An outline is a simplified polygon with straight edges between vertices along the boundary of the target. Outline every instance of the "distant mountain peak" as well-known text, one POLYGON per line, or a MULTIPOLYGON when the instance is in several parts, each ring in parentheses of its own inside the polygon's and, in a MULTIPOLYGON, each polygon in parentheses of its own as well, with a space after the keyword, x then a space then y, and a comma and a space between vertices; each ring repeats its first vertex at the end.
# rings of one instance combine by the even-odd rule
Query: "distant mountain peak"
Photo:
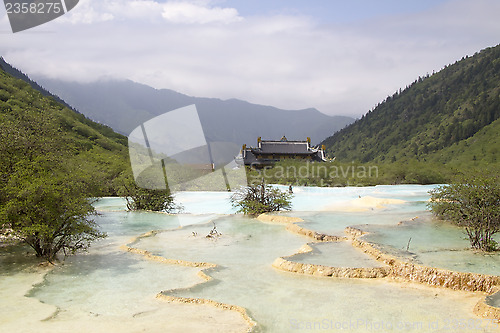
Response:
POLYGON ((216 98, 193 97, 168 89, 158 89, 128 80, 120 81, 100 81, 92 83, 74 83, 51 79, 42 79, 43 84, 73 105, 81 112, 90 118, 108 125, 118 132, 128 135, 133 129, 146 121, 166 112, 189 105, 195 104, 198 110, 200 118, 207 136, 215 140, 231 142, 242 144, 255 141, 258 136, 268 137, 272 139, 279 139, 283 132, 290 133, 290 138, 297 139, 311 137, 314 143, 318 143, 325 138, 353 121, 352 117, 334 116, 328 116, 313 108, 292 111, 280 109, 272 106, 260 105, 234 98, 223 100, 216 98))

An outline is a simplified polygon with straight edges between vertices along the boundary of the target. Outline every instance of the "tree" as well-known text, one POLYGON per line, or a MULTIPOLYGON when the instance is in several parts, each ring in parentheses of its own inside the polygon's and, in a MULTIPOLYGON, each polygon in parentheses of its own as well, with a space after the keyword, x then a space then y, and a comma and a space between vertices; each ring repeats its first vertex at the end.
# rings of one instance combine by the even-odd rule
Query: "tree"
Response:
POLYGON ((434 190, 430 191, 431 199, 429 205, 434 214, 443 219, 452 221, 458 225, 464 227, 469 239, 472 248, 487 251, 491 251, 498 250, 498 245, 491 236, 500 231, 500 191, 499 176, 486 176, 478 175, 473 177, 466 177, 457 182, 448 185, 440 186, 434 190))
POLYGON ((133 211, 139 210, 156 211, 161 211, 171 213, 182 210, 182 206, 175 203, 174 198, 168 189, 164 190, 147 189, 137 186, 131 174, 127 169, 117 181, 120 188, 118 194, 125 197, 127 204, 127 209, 133 211))
POLYGON ((176 212, 180 210, 180 206, 174 203, 174 199, 169 190, 153 190, 140 188, 134 185, 132 185, 128 190, 128 194, 125 196, 127 204, 127 209, 133 211, 138 210, 157 211, 161 211, 171 213, 176 212))
POLYGON ((95 211, 89 199, 90 193, 91 175, 87 171, 83 162, 79 163, 72 147, 60 129, 59 119, 49 112, 41 112, 23 105, 24 109, 18 109, 14 117, 2 114, 0 118, 0 227, 10 229, 12 233, 34 249, 36 256, 52 261, 61 250, 65 254, 72 254, 79 250, 86 250, 92 241, 105 237, 104 233, 100 232, 97 225, 91 218, 95 211))
POLYGON ((242 188, 231 196, 230 200, 234 208, 238 208, 237 212, 241 212, 247 215, 253 215, 255 216, 263 213, 284 210, 291 210, 291 201, 292 193, 285 192, 266 184, 263 182, 259 184, 252 184, 242 188))
POLYGON ((21 238, 34 249, 37 256, 52 260, 61 252, 68 254, 87 249, 92 241, 105 237, 93 220, 95 212, 90 198, 103 195, 116 194, 112 184, 116 176, 125 169, 126 152, 126 137, 113 132, 110 128, 95 123, 49 98, 44 97, 21 80, 15 79, 0 69, 0 230, 7 230, 9 234, 21 238))
POLYGON ((55 162, 53 158, 40 157, 32 161, 21 161, 17 163, 14 171, 9 177, 2 190, 3 203, 0 207, 0 224, 12 230, 14 235, 20 238, 34 250, 36 255, 49 261, 54 260, 59 252, 63 251, 65 255, 72 254, 79 250, 87 250, 91 243, 98 239, 106 237, 105 233, 100 232, 97 225, 91 218, 95 211, 91 201, 87 195, 86 185, 78 173, 78 169, 73 166, 63 165, 68 168, 62 168, 63 162, 59 161, 55 162))

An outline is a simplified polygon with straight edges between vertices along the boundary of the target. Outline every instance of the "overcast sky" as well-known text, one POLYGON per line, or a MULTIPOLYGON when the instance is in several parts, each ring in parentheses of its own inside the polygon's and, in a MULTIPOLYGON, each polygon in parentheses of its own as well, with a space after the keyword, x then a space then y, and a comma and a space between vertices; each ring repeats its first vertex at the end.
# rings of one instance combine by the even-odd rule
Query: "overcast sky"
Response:
POLYGON ((12 34, 4 6, 0 10, 0 54, 8 62, 34 78, 45 76, 66 80, 90 82, 99 79, 122 78, 199 97, 236 98, 287 109, 316 108, 326 114, 359 117, 385 98, 416 79, 487 47, 500 44, 500 1, 496 0, 206 0, 180 1, 139 0, 80 0, 79 4, 66 15, 46 24, 16 34, 12 34))

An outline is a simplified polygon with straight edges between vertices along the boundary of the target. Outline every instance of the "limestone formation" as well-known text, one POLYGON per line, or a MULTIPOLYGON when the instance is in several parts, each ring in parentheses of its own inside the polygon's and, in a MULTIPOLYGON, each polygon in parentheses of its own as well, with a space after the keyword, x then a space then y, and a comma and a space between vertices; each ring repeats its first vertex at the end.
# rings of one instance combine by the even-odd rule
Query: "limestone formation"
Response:
POLYGON ((130 245, 135 243, 142 238, 155 236, 161 231, 151 231, 132 239, 126 244, 121 246, 120 249, 127 252, 139 254, 150 260, 168 264, 179 265, 191 267, 198 267, 202 268, 197 274, 203 281, 187 288, 180 288, 164 291, 157 294, 156 298, 164 300, 168 302, 175 303, 202 304, 207 304, 224 310, 235 311, 239 313, 248 324, 249 327, 247 331, 249 333, 256 331, 257 324, 248 314, 245 308, 239 306, 222 303, 207 299, 182 297, 174 296, 173 293, 176 293, 189 290, 199 284, 214 280, 207 272, 216 268, 217 264, 202 262, 193 262, 175 259, 170 259, 154 255, 148 251, 132 247, 130 245))
MULTIPOLYGON (((302 218, 296 221, 292 218, 276 215, 261 214, 258 220, 287 223, 286 229, 291 232, 309 237, 319 242, 351 240, 351 244, 376 260, 385 264, 385 267, 367 268, 353 268, 335 267, 312 264, 299 263, 289 260, 291 256, 277 258, 273 263, 273 267, 285 271, 302 274, 325 277, 350 278, 377 278, 388 277, 398 280, 421 283, 426 285, 464 291, 485 293, 490 296, 500 292, 500 276, 482 274, 466 272, 458 272, 450 270, 425 266, 413 263, 407 262, 383 252, 373 244, 359 239, 368 233, 360 229, 351 227, 345 228, 346 237, 322 234, 296 225, 296 222, 303 222, 302 218)), ((487 304, 487 296, 476 304, 473 312, 481 317, 495 320, 500 323, 500 308, 487 304)), ((296 254, 309 252, 313 249, 307 243, 296 254)))

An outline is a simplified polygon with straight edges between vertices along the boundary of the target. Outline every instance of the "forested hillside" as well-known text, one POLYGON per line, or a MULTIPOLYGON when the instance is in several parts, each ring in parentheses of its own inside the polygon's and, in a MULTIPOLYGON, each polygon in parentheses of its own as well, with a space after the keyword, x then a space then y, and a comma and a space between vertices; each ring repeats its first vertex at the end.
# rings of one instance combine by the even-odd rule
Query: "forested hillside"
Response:
POLYGON ((482 51, 471 57, 465 57, 435 74, 417 80, 403 90, 395 93, 354 123, 323 141, 329 155, 341 161, 382 162, 397 162, 413 161, 446 163, 455 166, 490 166, 498 163, 498 152, 500 129, 500 45, 482 51))
POLYGON ((46 97, 22 80, 15 78, 0 69, 0 205, 6 195, 5 191, 18 183, 22 183, 20 177, 27 179, 39 176, 46 171, 55 175, 59 171, 74 173, 74 179, 81 181, 88 195, 106 195, 115 194, 114 179, 127 168, 127 139, 106 126, 93 122, 56 101, 51 97, 46 97))
POLYGON ((43 95, 48 97, 52 97, 56 101, 62 104, 68 108, 74 110, 74 108, 68 104, 58 96, 53 94, 41 86, 36 82, 32 80, 26 74, 15 68, 8 63, 0 56, 0 69, 16 78, 23 80, 27 83, 33 88, 38 91, 43 95))

